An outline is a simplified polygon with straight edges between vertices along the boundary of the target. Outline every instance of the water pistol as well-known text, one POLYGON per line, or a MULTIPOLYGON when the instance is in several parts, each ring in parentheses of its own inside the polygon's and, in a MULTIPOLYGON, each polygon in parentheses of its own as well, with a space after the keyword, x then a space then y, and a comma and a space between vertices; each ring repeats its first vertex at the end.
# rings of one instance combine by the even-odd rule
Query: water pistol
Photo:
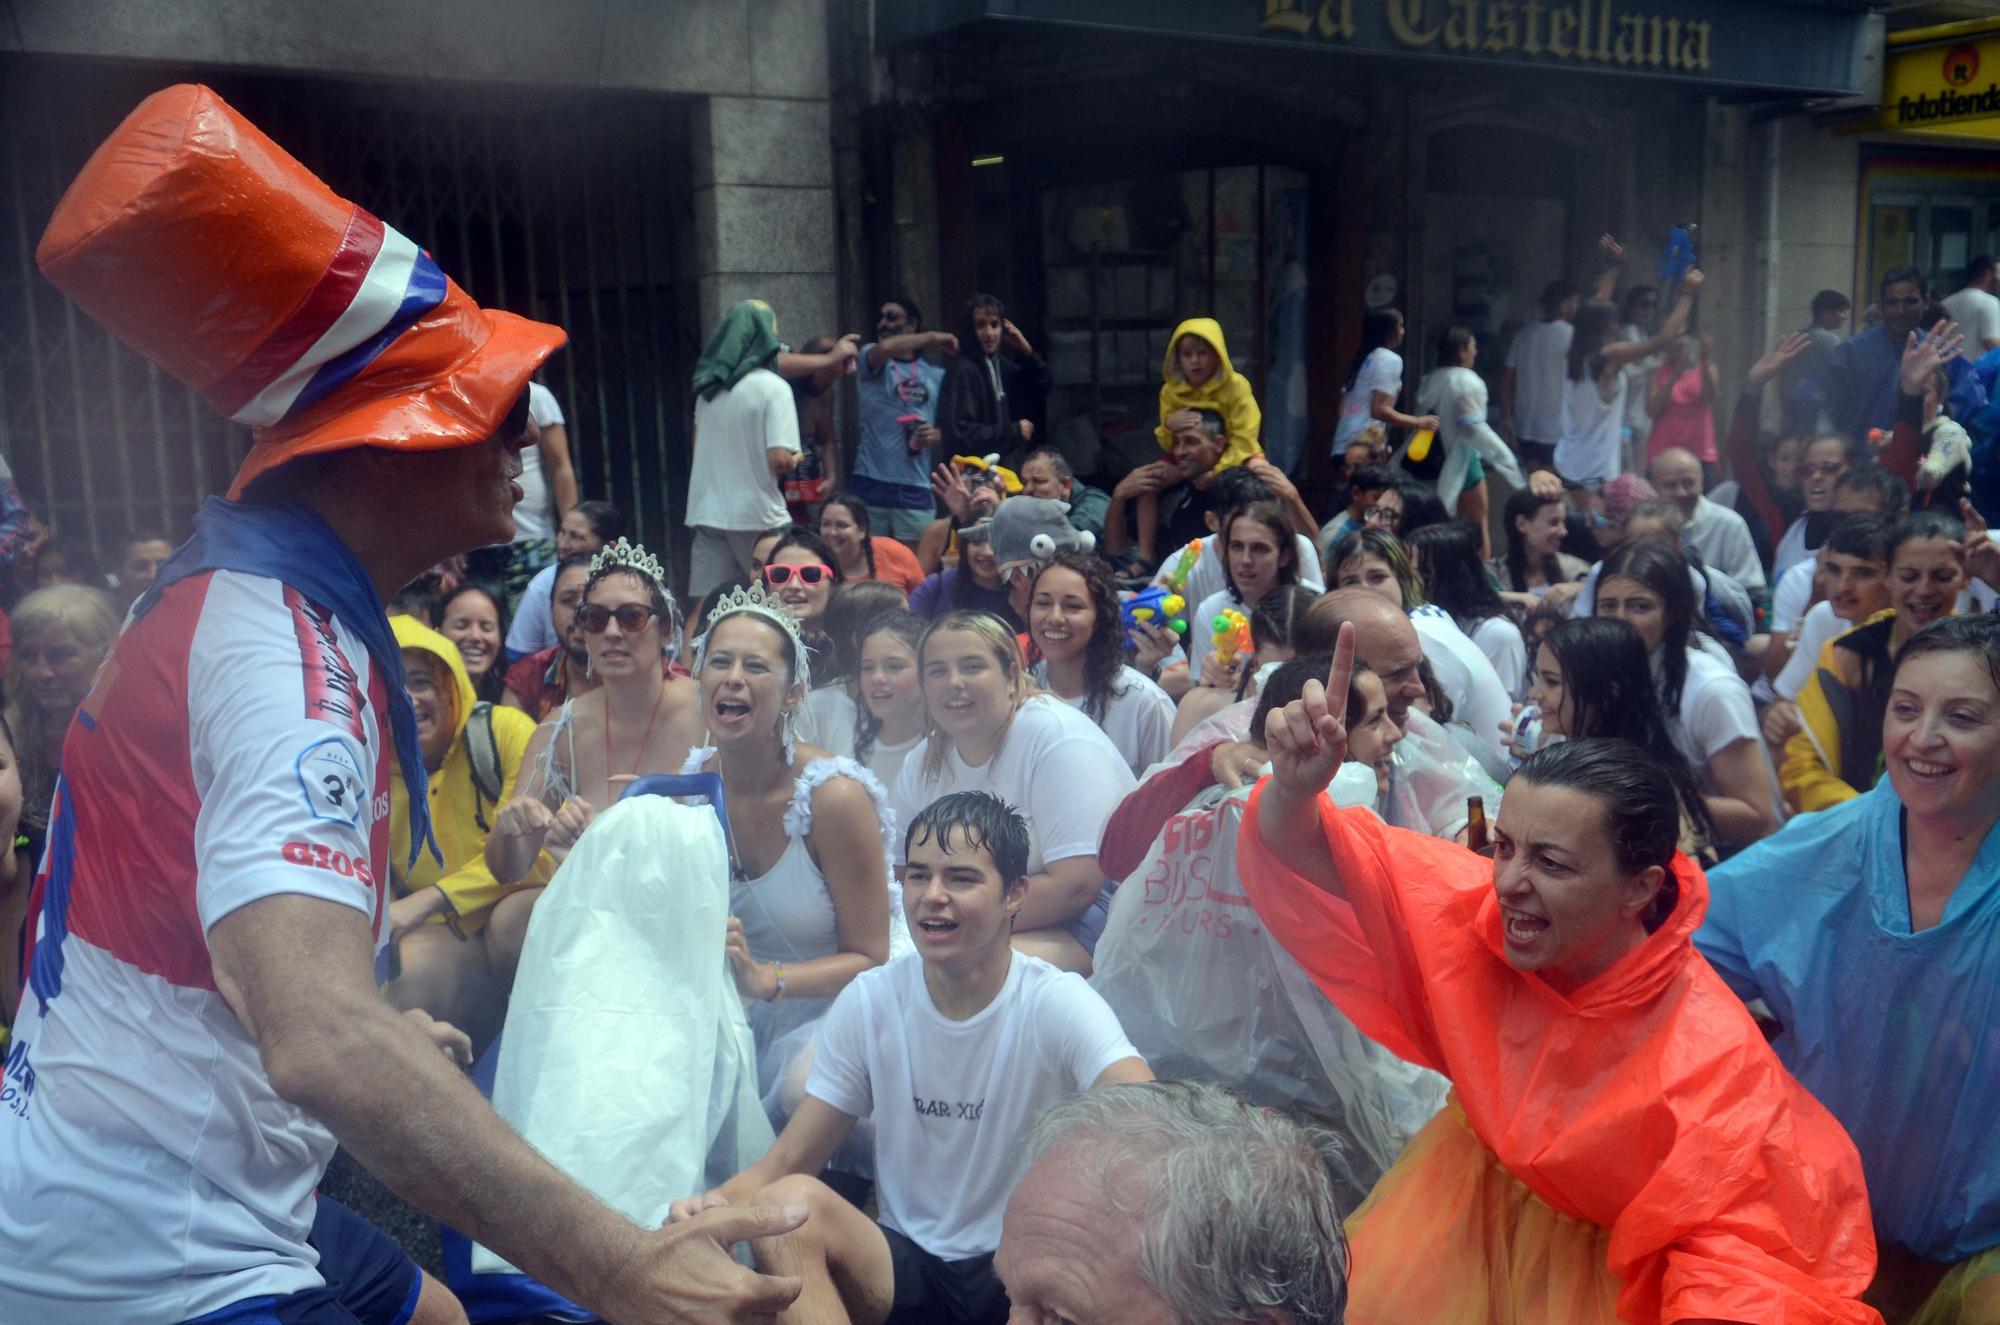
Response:
POLYGON ((1232 666, 1238 654, 1248 655, 1254 649, 1246 615, 1237 609, 1227 609, 1216 616, 1211 623, 1215 659, 1220 666, 1232 666))
POLYGON ((1199 560, 1203 549, 1203 540, 1198 538, 1191 541, 1183 550, 1173 569, 1166 578, 1165 585, 1174 594, 1184 594, 1187 581, 1192 570, 1199 560))
POLYGON ((1664 285, 1670 285, 1681 279, 1696 265, 1694 233, 1696 226, 1676 226, 1670 231, 1658 271, 1659 282, 1664 285))
POLYGON ((1163 586, 1152 586, 1125 598, 1121 610, 1128 646, 1136 648, 1138 643, 1134 629, 1137 623, 1166 627, 1184 638, 1189 628, 1183 614, 1187 605, 1182 595, 1163 586))

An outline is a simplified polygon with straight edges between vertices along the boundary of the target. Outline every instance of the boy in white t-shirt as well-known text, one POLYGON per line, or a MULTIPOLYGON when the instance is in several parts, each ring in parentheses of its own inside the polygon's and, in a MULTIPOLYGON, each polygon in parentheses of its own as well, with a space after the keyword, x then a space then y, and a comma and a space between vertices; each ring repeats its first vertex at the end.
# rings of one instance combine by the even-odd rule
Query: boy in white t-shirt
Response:
POLYGON ((771 1274, 799 1277, 804 1287, 787 1318, 901 1323, 946 1322, 1004 1325, 1010 1305, 991 1264, 1028 1135, 1044 1109, 1084 1088, 1154 1079, 1107 1004, 1080 977, 1013 951, 1009 937, 1027 888, 1029 837, 1022 817, 989 792, 944 795, 915 816, 907 829, 903 905, 919 951, 862 974, 841 992, 821 1023, 804 1099, 766 1157, 708 1194, 674 1203, 674 1221, 722 1204, 805 1207, 809 1218, 795 1232, 753 1244, 756 1261, 771 1274), (861 1117, 873 1115, 879 1224, 816 1178, 861 1117))

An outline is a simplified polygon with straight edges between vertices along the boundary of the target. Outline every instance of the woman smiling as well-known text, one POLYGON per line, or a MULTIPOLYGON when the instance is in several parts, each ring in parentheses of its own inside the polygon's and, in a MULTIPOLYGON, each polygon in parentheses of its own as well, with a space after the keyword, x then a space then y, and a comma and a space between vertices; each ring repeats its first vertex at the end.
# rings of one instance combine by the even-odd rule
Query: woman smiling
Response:
POLYGON ((1870 1296, 1890 1320, 1932 1325, 2000 1319, 2000 1054, 1990 1017, 2000 995, 2000 788, 2000 622, 1989 616, 1948 617, 1917 632, 1895 657, 1880 732, 1885 777, 1871 790, 1808 817, 1714 870, 1712 911, 1695 940, 1716 971, 1744 1000, 1761 1000, 1780 1026, 1771 1047, 1854 1138, 1864 1165, 1884 1263, 1870 1296))
POLYGON ((923 638, 919 658, 929 732, 922 754, 905 762, 892 798, 901 824, 941 796, 955 791, 988 790, 1021 812, 1031 831, 1028 896, 1017 919, 1015 947, 1069 969, 1085 972, 1107 911, 1109 890, 1097 857, 1099 839, 1109 817, 1136 783, 1125 759, 1102 731, 1079 711, 1037 690, 1022 664, 1018 646, 1009 625, 984 613, 952 613, 934 624, 923 638))
POLYGON ((1781 780, 1788 802, 1800 812, 1821 810, 1856 797, 1875 785, 1883 770, 1883 715, 1888 705, 1893 660, 1922 628, 1953 614, 1967 580, 1968 548, 1974 565, 1986 566, 1991 559, 1983 527, 1970 538, 1964 521, 1939 511, 1922 511, 1901 520, 1892 533, 1887 581, 1890 606, 1823 646, 1817 666, 1798 697, 1799 730, 1785 743, 1781 780))
POLYGON ((1030 635, 1043 658, 1031 671, 1034 681, 1097 724, 1112 741, 1136 776, 1165 755, 1175 715, 1174 702, 1151 680, 1125 662, 1125 640, 1115 588, 1106 562, 1084 552, 1062 552, 1036 572, 1031 591, 1029 619, 1030 635))
POLYGON ((1391 1050, 1452 1079, 1454 1102, 1414 1139, 1348 1224, 1353 1251, 1350 1311, 1360 1321, 1876 1321, 1856 1298, 1874 1269, 1867 1199, 1856 1151, 1830 1115, 1789 1076, 1689 941, 1708 903, 1703 875, 1674 850, 1680 824, 1672 784, 1652 759, 1619 741, 1567 741, 1531 756, 1506 789, 1490 864, 1454 845, 1385 826, 1359 809, 1337 810, 1322 794, 1342 761, 1354 628, 1343 625, 1326 687, 1316 682, 1266 722, 1273 772, 1253 797, 1238 844, 1239 875, 1260 919, 1359 1028, 1391 1050))

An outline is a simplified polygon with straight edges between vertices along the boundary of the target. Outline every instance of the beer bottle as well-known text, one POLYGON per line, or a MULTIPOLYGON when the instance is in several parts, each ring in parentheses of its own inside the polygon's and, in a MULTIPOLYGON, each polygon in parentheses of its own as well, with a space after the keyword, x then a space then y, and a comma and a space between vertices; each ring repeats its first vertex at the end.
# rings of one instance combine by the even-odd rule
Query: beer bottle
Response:
POLYGON ((1482 796, 1468 796, 1467 805, 1468 818, 1466 844, 1469 850, 1482 855, 1489 854, 1490 842, 1482 796))

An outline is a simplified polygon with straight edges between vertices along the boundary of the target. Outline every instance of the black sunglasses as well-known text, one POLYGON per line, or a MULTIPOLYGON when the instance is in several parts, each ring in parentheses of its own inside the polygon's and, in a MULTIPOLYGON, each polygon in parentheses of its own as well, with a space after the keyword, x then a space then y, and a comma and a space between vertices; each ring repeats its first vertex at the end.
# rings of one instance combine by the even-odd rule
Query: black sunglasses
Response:
POLYGON ((612 620, 616 620, 621 630, 629 634, 638 632, 646 623, 657 615, 654 608, 646 604, 628 603, 614 609, 594 604, 584 606, 578 613, 578 620, 585 633, 596 634, 604 632, 612 620))

